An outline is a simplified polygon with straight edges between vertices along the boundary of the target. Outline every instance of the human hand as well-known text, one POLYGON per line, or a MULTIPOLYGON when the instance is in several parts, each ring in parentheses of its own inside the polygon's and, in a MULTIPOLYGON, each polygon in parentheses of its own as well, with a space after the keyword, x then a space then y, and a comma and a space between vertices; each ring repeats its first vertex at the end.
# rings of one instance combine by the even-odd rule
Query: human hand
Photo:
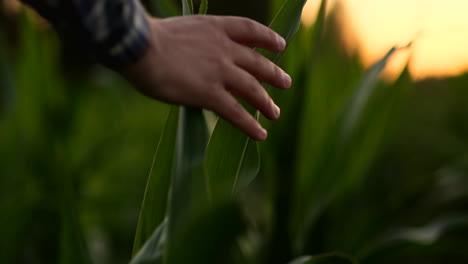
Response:
POLYGON ((248 113, 244 108, 233 96, 241 98, 253 106, 269 119, 278 119, 281 111, 258 81, 263 81, 279 88, 285 89, 291 87, 291 78, 273 63, 255 51, 251 47, 263 48, 275 52, 283 51, 286 46, 285 40, 265 26, 247 18, 214 16, 188 16, 164 19, 150 18, 151 39, 149 48, 143 57, 122 71, 123 75, 132 82, 139 91, 146 95, 165 102, 209 109, 215 112, 254 139, 259 140, 266 140, 267 133, 253 116, 248 113))

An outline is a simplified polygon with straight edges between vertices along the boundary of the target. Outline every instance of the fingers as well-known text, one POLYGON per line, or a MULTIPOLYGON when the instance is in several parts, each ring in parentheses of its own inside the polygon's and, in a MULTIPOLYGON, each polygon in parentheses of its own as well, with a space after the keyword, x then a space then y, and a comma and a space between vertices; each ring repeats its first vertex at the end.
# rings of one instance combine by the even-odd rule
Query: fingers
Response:
POLYGON ((248 113, 242 105, 225 90, 222 90, 221 94, 217 98, 213 105, 213 110, 219 114, 223 118, 230 122, 236 127, 242 131, 243 131, 252 138, 256 140, 262 141, 267 138, 267 131, 261 127, 257 120, 253 116, 248 113))
POLYGON ((286 73, 279 67, 269 60, 257 52, 247 47, 243 46, 239 44, 235 44, 233 59, 235 64, 244 69, 261 81, 268 83, 279 88, 285 89, 290 88, 292 81, 289 75, 286 73))
POLYGON ((237 17, 222 17, 222 23, 227 34, 233 41, 237 42, 250 47, 254 47, 263 48, 274 52, 278 52, 283 51, 286 47, 286 43, 284 39, 272 30, 265 26, 253 20, 247 18, 237 17))
POLYGON ((278 119, 280 115, 280 111, 279 107, 275 104, 266 91, 262 85, 257 81, 255 77, 250 74, 237 66, 233 65, 231 70, 229 70, 229 74, 226 74, 226 86, 231 93, 236 96, 245 100, 250 104, 257 109, 266 117, 270 119, 274 120, 278 119))

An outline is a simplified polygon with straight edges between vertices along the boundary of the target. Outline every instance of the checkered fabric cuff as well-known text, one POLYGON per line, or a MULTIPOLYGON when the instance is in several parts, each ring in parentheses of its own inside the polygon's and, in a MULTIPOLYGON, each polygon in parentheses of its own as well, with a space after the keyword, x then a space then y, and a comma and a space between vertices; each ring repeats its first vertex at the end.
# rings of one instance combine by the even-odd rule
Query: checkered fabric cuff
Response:
POLYGON ((114 67, 119 67, 137 59, 145 52, 149 42, 149 27, 146 13, 139 1, 131 0, 74 0, 75 5, 82 22, 83 27, 93 44, 97 47, 98 53, 104 63, 114 67))
POLYGON ((146 12, 141 4, 138 0, 28 0, 22 0, 35 9, 54 26, 61 36, 68 36, 75 35, 79 36, 78 41, 83 44, 83 47, 91 47, 102 63, 113 68, 118 68, 135 61, 144 54, 148 47, 150 34, 149 29, 149 25, 146 12))

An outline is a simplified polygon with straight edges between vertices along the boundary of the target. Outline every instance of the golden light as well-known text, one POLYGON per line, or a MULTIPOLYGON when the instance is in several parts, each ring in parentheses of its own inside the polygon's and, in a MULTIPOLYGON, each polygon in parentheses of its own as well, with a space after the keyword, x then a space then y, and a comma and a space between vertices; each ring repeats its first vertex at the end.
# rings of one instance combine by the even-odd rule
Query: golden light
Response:
MULTIPOLYGON (((468 1, 460 0, 365 0, 340 0, 348 19, 344 32, 349 32, 351 38, 353 39, 363 61, 367 65, 372 64, 385 54, 393 46, 402 46, 412 41, 410 68, 412 75, 418 79, 429 77, 442 77, 460 74, 468 70, 468 1)), ((320 0, 314 1, 309 0, 303 14, 305 24, 310 24, 315 18, 320 0)), ((389 74, 395 73, 401 70, 408 57, 403 54, 394 59, 389 67, 389 74)), ((332 4, 337 1, 331 1, 332 4)))

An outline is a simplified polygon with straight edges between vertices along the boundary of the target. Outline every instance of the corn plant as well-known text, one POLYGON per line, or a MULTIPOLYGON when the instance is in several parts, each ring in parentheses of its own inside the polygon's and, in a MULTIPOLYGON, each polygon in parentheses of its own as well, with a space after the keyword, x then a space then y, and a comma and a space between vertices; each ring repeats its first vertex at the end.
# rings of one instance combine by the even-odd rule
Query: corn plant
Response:
MULTIPOLYGON (((258 144, 220 118, 210 136, 208 134, 203 114, 200 109, 192 109, 172 107, 157 149, 149 177, 139 221, 134 247, 135 256, 131 263, 180 263, 191 262, 198 263, 217 262, 230 263, 229 251, 236 247, 236 243, 246 226, 236 202, 238 194, 257 176, 260 168, 260 161, 258 144), (202 245, 197 244, 197 239, 202 239, 202 245), (222 228, 227 222, 230 228, 222 228)), ((323 162, 324 166, 330 162, 342 164, 346 152, 359 130, 359 123, 362 118, 365 107, 377 84, 379 75, 389 59, 399 48, 393 48, 382 60, 369 70, 343 110, 341 116, 331 128, 331 140, 338 138, 338 142, 325 141, 332 149, 330 159, 323 162)), ((331 186, 322 190, 322 194, 314 197, 300 195, 295 202, 294 219, 301 220, 295 224, 300 231, 295 230, 298 243, 302 243, 302 235, 307 234, 310 227, 314 222, 313 216, 337 191, 331 186)), ((284 37, 288 44, 299 28, 302 9, 306 1, 300 0, 285 1, 270 27, 284 37)), ((323 0, 313 36, 315 46, 320 41, 326 10, 326 1, 323 0)), ((302 188, 315 188, 310 176, 299 177, 298 194, 316 195, 316 190, 302 188)), ((337 253, 318 257, 301 257, 291 263, 315 263, 315 259, 327 258, 350 259, 337 253)), ((182 1, 183 15, 192 15, 194 11, 192 1, 182 1)), ((332 178, 343 174, 339 171, 330 171, 326 180, 335 183, 341 180, 332 178)), ((262 51, 262 54, 277 64, 281 55, 262 51)), ((199 14, 205 14, 207 7, 207 1, 202 1, 199 14)), ((252 109, 247 106, 251 114, 259 115, 252 109)), ((362 169, 354 173, 363 174, 362 169)))
MULTIPOLYGON (((259 145, 221 119, 216 120, 213 131, 207 128, 206 112, 199 109, 162 105, 122 91, 132 91, 115 80, 107 84, 69 79, 60 69, 57 40, 36 28, 26 16, 21 16, 19 28, 20 40, 15 58, 4 45, 0 46, 0 216, 0 263, 128 263, 131 240, 126 238, 124 250, 113 249, 106 262, 96 256, 91 227, 95 228, 95 219, 107 218, 101 226, 115 225, 114 230, 129 229, 127 238, 133 235, 134 223, 114 212, 124 207, 136 210, 141 195, 138 181, 147 181, 133 245, 132 263, 230 263, 267 264, 452 262, 465 263, 468 259, 465 249, 468 219, 466 204, 468 190, 466 152, 466 76, 439 81, 412 82, 407 66, 395 82, 381 82, 378 77, 387 63, 395 54, 412 48, 395 46, 369 69, 362 66, 357 56, 343 51, 339 37, 339 10, 328 10, 327 1, 323 0, 315 24, 311 27, 298 27, 304 0, 271 0, 273 22, 269 26, 287 39, 288 47, 284 54, 260 53, 281 66, 293 77, 293 88, 287 91, 265 88, 282 109, 282 119, 272 122, 261 118, 254 109, 248 108, 269 131, 269 140, 259 145), (128 137, 107 128, 129 127, 144 134, 128 137), (153 160, 151 138, 159 133, 160 139, 153 160), (152 164, 148 178, 140 179, 147 164, 152 164)), ((192 0, 182 1, 182 12, 170 0, 151 1, 161 16, 196 13, 192 0)), ((198 14, 206 13, 209 3, 202 0, 198 14)))

